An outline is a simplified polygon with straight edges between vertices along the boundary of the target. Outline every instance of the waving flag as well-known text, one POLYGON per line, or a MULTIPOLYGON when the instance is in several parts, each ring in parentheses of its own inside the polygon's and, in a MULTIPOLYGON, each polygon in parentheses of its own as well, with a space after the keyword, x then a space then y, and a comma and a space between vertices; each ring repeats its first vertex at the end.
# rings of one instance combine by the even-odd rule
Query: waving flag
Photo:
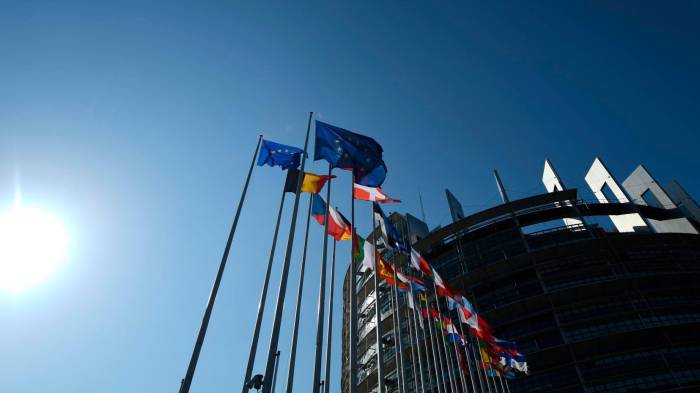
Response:
POLYGON ((428 290, 427 289, 423 281, 419 279, 414 277, 408 276, 408 277, 410 281, 410 285, 413 291, 418 292, 425 292, 428 290))
POLYGON ((432 269, 428 263, 415 249, 411 247, 410 252, 410 259, 411 265, 415 270, 423 272, 426 276, 432 276, 432 269))
POLYGON ((511 361, 511 367, 515 369, 526 374, 529 374, 529 371, 527 361, 524 360, 524 356, 520 361, 517 357, 513 357, 511 361))
MULTIPOLYGON (((407 294, 407 301, 408 305, 411 309, 416 310, 415 299, 413 294, 414 293, 409 291, 407 294)), ((418 321, 421 329, 424 329, 423 319, 418 317, 418 321)), ((419 296, 423 294, 424 293, 419 293, 419 296)))
POLYGON ((373 205, 374 218, 378 221, 381 232, 381 240, 385 247, 395 249, 406 252, 408 252, 407 248, 401 240, 400 234, 396 228, 388 219, 379 205, 375 202, 373 205))
MULTIPOLYGON (((352 232, 350 231, 351 225, 337 210, 330 206, 328 209, 329 216, 328 229, 328 234, 332 236, 335 240, 349 240, 352 232)), ((311 214, 317 221, 321 225, 325 225, 326 204, 322 197, 318 195, 314 195, 312 205, 312 210, 311 214)))
POLYGON ((445 297, 446 296, 453 296, 453 293, 447 284, 436 271, 432 269, 433 274, 432 275, 434 281, 436 293, 441 296, 445 297))
POLYGON ((397 289, 398 289, 404 292, 408 292, 413 289, 412 288, 411 281, 410 277, 409 277, 398 271, 397 272, 394 268, 398 282, 397 283, 397 289))
POLYGON ((446 297, 449 310, 462 309, 465 311, 467 317, 475 314, 473 307, 469 301, 463 296, 456 294, 451 295, 446 297))
POLYGON ((445 333, 448 339, 448 342, 458 344, 462 346, 466 344, 465 343, 458 331, 452 323, 448 317, 443 317, 443 326, 445 330, 445 333))
POLYGON ((300 165, 301 155, 303 153, 303 149, 281 144, 267 140, 263 140, 261 146, 257 164, 259 166, 267 165, 272 166, 279 166, 283 169, 296 168, 300 165))
POLYGON ((407 285, 400 283, 398 286, 397 283, 394 279, 395 270, 392 264, 385 261, 378 255, 378 260, 379 272, 378 274, 380 278, 384 279, 387 283, 393 286, 397 286, 398 289, 405 290, 409 290, 407 285))
POLYGON ((384 203, 401 202, 400 200, 394 199, 389 198, 379 187, 372 187, 364 186, 360 184, 354 183, 353 194, 354 199, 368 201, 384 203))
POLYGON ((378 187, 384 182, 387 172, 386 166, 382 158, 383 149, 374 139, 316 120, 316 135, 314 160, 326 159, 333 167, 353 170, 356 183, 371 187, 378 187))
POLYGON ((420 292, 424 292, 427 290, 423 281, 409 275, 406 275, 398 271, 396 273, 397 277, 400 281, 404 283, 412 289, 412 291, 420 292))
MULTIPOLYGON (((330 176, 326 175, 319 175, 307 172, 305 171, 301 186, 300 192, 307 192, 317 194, 321 191, 328 180, 337 176, 333 175, 330 176)), ((295 193, 300 171, 294 168, 290 168, 288 171, 285 186, 285 192, 295 193)))
POLYGON ((368 270, 375 270, 375 265, 374 248, 370 242, 358 235, 355 235, 355 240, 353 245, 353 249, 355 260, 355 262, 360 264, 360 272, 365 272, 368 270))
POLYGON ((477 313, 470 313, 463 307, 457 309, 458 314, 460 322, 467 325, 472 329, 479 330, 479 319, 477 313))
POLYGON ((504 340, 494 337, 494 347, 500 352, 506 353, 509 354, 518 354, 516 342, 504 340))

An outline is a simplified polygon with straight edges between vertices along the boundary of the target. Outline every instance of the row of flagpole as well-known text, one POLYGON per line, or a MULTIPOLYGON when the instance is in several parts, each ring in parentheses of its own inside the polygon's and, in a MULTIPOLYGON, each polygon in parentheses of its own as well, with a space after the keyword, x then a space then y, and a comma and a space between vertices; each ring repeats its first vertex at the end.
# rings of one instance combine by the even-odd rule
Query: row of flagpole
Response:
MULTIPOLYGON (((437 286, 445 287, 434 281, 433 301, 436 308, 431 308, 425 287, 415 302, 413 286, 407 291, 398 289, 400 266, 390 264, 394 281, 387 287, 391 312, 396 380, 387 380, 385 371, 382 326, 382 278, 389 283, 380 273, 383 261, 377 245, 377 221, 385 248, 393 248, 386 239, 387 221, 373 197, 364 200, 374 201, 372 212, 372 263, 374 290, 376 372, 379 393, 388 393, 390 385, 395 385, 401 393, 409 391, 406 369, 411 370, 414 391, 428 392, 449 393, 476 391, 478 386, 482 392, 499 393, 509 390, 497 371, 498 385, 495 377, 487 374, 487 368, 493 368, 492 359, 487 366, 478 336, 472 335, 471 345, 465 342, 461 318, 458 318, 459 334, 451 321, 449 304, 444 315, 437 286), (404 353, 404 319, 411 354, 404 353), (407 305, 401 318, 401 298, 407 305), (453 336, 459 336, 459 344, 453 336)), ((355 220, 356 181, 381 184, 386 176, 386 168, 381 157, 381 147, 373 139, 317 121, 314 159, 319 160, 319 123, 327 128, 322 131, 340 133, 334 144, 332 138, 322 140, 330 150, 322 151, 321 157, 329 161, 325 204, 322 214, 314 210, 322 185, 310 193, 297 293, 285 392, 291 393, 293 388, 310 221, 312 216, 319 221, 323 216, 324 235, 320 271, 312 393, 328 392, 330 388, 331 354, 333 327, 334 288, 337 240, 351 239, 349 277, 349 340, 348 344, 349 393, 356 393, 358 368, 357 267, 354 245, 357 238, 355 220), (330 206, 333 167, 347 168, 352 168, 351 219, 350 223, 330 206), (331 262, 329 301, 326 301, 328 242, 330 223, 338 226, 338 216, 350 234, 343 233, 338 239, 337 228, 333 228, 333 248, 331 262), (328 321, 325 348, 323 341, 326 302, 328 321), (350 153, 366 158, 357 168, 350 153), (323 376, 321 364, 324 347, 326 352, 323 376), (351 143, 342 145, 340 138, 347 138, 351 143)), ((302 185, 306 187, 306 163, 313 112, 309 112, 304 149, 274 143, 259 137, 243 189, 186 374, 180 386, 180 393, 189 393, 190 387, 250 181, 256 158, 259 164, 277 165, 288 170, 280 201, 269 257, 260 297, 241 393, 246 393, 252 388, 262 388, 263 393, 272 393, 275 389, 279 358, 279 337, 284 307, 302 185), (295 194, 285 255, 280 278, 264 374, 253 376, 261 326, 266 304, 281 219, 287 191, 295 194), (300 166, 296 179, 290 175, 300 166), (265 144, 265 157, 260 144, 265 144)), ((403 241, 410 248, 407 224, 403 241)), ((385 202, 398 202, 383 195, 385 202)), ((438 273, 431 268, 430 278, 438 273)), ((380 192, 379 188, 365 187, 380 192)))

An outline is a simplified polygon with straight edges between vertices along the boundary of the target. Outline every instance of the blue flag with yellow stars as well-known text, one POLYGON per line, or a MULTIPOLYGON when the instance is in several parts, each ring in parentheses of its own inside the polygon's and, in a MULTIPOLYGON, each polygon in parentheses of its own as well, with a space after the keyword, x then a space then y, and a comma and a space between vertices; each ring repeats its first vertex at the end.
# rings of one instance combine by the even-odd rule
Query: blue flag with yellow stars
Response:
POLYGON ((298 168, 300 164, 303 149, 281 144, 267 140, 263 140, 258 158, 257 166, 262 166, 266 164, 270 166, 279 166, 285 170, 291 168, 298 168))
POLYGON ((355 183, 370 187, 379 187, 386 178, 387 170, 382 158, 383 148, 372 138, 349 131, 320 121, 316 121, 315 160, 326 159, 333 167, 352 170, 355 176, 355 183))

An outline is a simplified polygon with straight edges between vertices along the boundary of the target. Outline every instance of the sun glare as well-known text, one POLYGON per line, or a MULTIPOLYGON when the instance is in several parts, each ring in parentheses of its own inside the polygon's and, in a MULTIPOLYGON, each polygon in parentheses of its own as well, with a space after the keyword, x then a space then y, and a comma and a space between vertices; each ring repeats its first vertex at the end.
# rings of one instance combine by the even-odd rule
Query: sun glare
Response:
POLYGON ((38 209, 15 204, 11 209, 0 212, 0 291, 17 292, 36 286, 49 277, 63 261, 66 256, 68 240, 64 226, 60 219, 38 209))

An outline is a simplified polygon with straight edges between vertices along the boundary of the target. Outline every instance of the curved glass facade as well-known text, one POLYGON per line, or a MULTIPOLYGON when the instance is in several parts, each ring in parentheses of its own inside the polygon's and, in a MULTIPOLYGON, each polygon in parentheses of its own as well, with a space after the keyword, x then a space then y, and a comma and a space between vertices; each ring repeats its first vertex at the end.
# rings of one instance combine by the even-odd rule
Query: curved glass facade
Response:
MULTIPOLYGON (((550 201, 541 204, 525 203, 521 200, 499 206, 500 212, 480 212, 430 234, 414 244, 449 283, 470 299, 478 311, 494 328, 498 338, 517 341, 520 353, 527 355, 531 374, 509 381, 509 392, 615 392, 700 391, 700 236, 691 234, 635 232, 629 233, 609 232, 592 225, 567 226, 526 234, 519 225, 535 212, 543 217, 542 222, 571 216, 571 209, 562 209, 550 201)), ((376 388, 375 358, 367 355, 375 352, 374 329, 368 329, 364 345, 361 334, 360 369, 365 371, 357 392, 369 392, 376 388)), ((373 285, 359 285, 358 304, 373 293, 373 285)), ((344 345, 343 391, 347 391, 347 349, 344 345)), ((360 318, 360 328, 374 320, 372 307, 365 319, 360 318)), ((392 323, 389 318, 382 322, 383 332, 391 332, 392 323)), ((410 341, 406 339, 403 352, 410 350, 410 341)), ((392 364, 387 370, 387 376, 396 368, 392 364)))

